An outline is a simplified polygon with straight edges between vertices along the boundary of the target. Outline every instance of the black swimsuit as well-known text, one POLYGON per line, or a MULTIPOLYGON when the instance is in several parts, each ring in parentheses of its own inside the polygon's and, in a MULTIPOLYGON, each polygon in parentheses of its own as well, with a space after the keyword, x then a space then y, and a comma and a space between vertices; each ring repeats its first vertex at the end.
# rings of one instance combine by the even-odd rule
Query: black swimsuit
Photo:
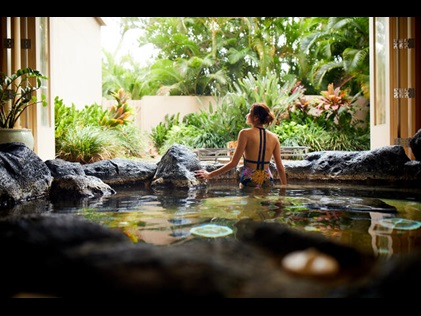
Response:
POLYGON ((243 158, 244 162, 256 163, 257 165, 256 169, 251 168, 244 165, 242 174, 240 178, 241 183, 246 186, 260 187, 265 186, 273 186, 273 178, 270 170, 268 167, 265 171, 265 165, 270 163, 270 161, 264 161, 265 152, 266 146, 266 133, 264 128, 259 128, 260 136, 260 140, 258 157, 257 161, 246 159, 243 154, 243 158))
POLYGON ((243 154, 244 163, 245 162, 256 163, 257 165, 257 170, 264 170, 264 165, 270 163, 270 161, 264 161, 264 157, 266 148, 266 133, 264 128, 260 128, 259 126, 260 138, 259 151, 258 155, 258 159, 257 161, 246 159, 243 154), (263 137, 263 141, 262 143, 262 139, 263 137))

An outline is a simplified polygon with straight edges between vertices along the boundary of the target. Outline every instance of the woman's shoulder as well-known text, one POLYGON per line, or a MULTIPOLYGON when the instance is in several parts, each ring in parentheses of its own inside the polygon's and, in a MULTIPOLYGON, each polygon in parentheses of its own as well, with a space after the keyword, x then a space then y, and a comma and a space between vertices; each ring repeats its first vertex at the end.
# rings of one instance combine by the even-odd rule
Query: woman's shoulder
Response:
POLYGON ((275 133, 266 129, 267 133, 270 135, 275 136, 273 137, 277 137, 279 136, 275 133))
POLYGON ((280 141, 279 140, 279 138, 277 134, 271 131, 267 130, 268 136, 273 139, 276 140, 280 141))
POLYGON ((240 138, 244 139, 248 139, 253 137, 253 132, 252 128, 242 128, 244 129, 240 130, 238 137, 240 140, 240 138))
POLYGON ((241 134, 246 134, 251 132, 252 130, 252 128, 242 128, 244 129, 240 130, 240 134, 243 133, 241 134))

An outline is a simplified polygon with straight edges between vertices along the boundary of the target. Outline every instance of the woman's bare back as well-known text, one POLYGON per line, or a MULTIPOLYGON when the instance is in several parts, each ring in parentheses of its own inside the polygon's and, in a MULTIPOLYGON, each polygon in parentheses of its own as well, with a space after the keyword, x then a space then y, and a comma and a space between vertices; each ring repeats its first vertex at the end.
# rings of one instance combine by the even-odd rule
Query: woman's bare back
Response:
MULTIPOLYGON (((261 136, 259 128, 254 127, 252 128, 244 129, 240 138, 244 137, 246 140, 244 151, 245 164, 251 165, 250 167, 256 168, 256 163, 248 162, 249 161, 258 161, 259 149, 262 141, 264 143, 264 137, 261 141, 261 136)), ((264 133, 266 133, 266 143, 264 157, 263 162, 269 162, 272 158, 277 147, 279 143, 277 136, 273 133, 265 129, 264 128, 264 133)))

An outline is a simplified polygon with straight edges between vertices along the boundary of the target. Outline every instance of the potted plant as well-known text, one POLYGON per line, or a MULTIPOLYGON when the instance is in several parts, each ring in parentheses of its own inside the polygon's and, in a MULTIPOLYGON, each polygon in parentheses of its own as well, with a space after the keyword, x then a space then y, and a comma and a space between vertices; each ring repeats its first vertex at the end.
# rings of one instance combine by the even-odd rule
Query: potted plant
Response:
POLYGON ((19 141, 23 142, 33 150, 33 141, 32 130, 20 127, 19 122, 20 117, 25 110, 29 107, 39 103, 46 107, 46 96, 43 94, 40 101, 37 97, 35 92, 42 87, 42 79, 48 79, 37 70, 28 67, 18 70, 9 76, 0 71, 0 143, 19 141), (8 132, 9 136, 4 136, 2 132, 8 132))

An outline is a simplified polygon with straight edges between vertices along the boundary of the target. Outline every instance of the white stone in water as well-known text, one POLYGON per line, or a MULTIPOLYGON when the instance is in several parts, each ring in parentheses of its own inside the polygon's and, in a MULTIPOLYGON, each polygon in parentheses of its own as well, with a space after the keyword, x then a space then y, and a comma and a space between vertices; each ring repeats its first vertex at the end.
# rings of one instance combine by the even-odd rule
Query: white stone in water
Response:
POLYGON ((285 256, 282 260, 282 267, 286 270, 293 273, 305 276, 331 276, 336 274, 339 270, 339 265, 336 259, 331 256, 325 254, 321 252, 314 248, 310 248, 300 251, 296 251, 292 252, 285 256))

